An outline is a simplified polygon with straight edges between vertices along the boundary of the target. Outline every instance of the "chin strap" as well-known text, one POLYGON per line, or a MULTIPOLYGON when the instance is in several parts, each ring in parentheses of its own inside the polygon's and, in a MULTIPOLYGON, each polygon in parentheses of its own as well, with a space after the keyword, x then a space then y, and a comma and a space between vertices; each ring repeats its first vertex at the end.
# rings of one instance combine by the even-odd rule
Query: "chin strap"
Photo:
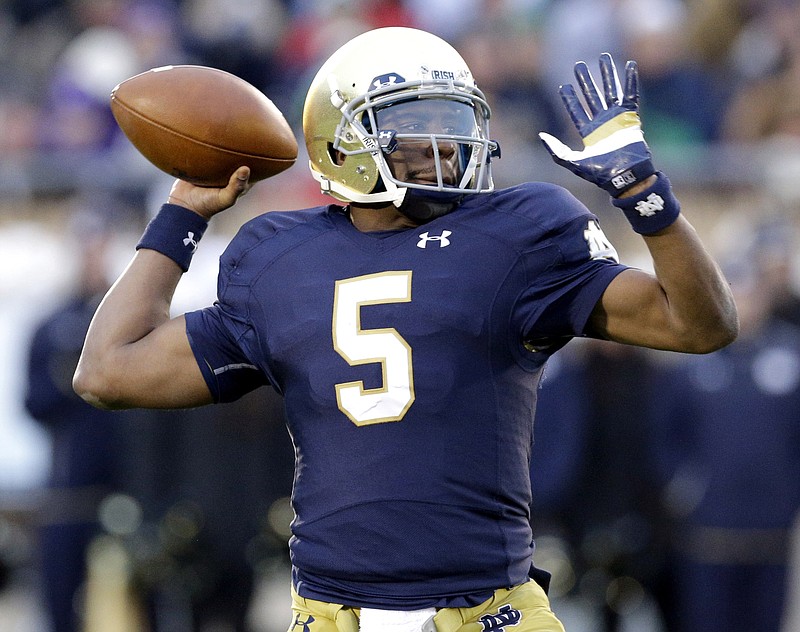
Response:
POLYGON ((460 204, 464 196, 462 193, 433 192, 412 189, 408 189, 402 202, 397 209, 406 216, 415 221, 426 222, 450 213, 460 204))

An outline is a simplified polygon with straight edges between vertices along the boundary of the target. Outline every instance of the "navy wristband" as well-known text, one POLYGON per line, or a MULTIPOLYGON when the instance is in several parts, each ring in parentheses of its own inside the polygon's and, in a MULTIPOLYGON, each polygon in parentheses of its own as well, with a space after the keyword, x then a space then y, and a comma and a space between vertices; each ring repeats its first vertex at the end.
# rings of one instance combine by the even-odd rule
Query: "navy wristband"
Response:
POLYGON ((667 177, 662 172, 656 172, 657 180, 651 187, 633 196, 625 198, 612 198, 612 204, 621 209, 632 226, 635 232, 646 235, 655 233, 669 226, 676 220, 680 213, 680 204, 672 191, 671 185, 667 177))
POLYGON ((174 204, 164 204, 158 212, 149 222, 135 250, 143 248, 157 251, 176 262, 185 273, 188 269, 190 262, 200 240, 208 225, 208 221, 193 211, 174 204))

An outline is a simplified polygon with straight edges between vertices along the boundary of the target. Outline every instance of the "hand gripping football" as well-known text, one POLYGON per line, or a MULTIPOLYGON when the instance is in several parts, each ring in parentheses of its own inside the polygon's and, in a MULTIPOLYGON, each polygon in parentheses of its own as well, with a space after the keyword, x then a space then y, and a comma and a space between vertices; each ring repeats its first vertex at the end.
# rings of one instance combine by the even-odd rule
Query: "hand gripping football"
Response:
POLYGON ((294 165, 299 148, 292 130, 280 110, 258 89, 235 75, 205 66, 177 65, 152 69, 123 81, 113 89, 110 100, 112 112, 119 126, 138 151, 157 167, 172 176, 203 186, 224 187, 237 167, 245 165, 251 168, 250 182, 256 182, 275 175, 294 165))

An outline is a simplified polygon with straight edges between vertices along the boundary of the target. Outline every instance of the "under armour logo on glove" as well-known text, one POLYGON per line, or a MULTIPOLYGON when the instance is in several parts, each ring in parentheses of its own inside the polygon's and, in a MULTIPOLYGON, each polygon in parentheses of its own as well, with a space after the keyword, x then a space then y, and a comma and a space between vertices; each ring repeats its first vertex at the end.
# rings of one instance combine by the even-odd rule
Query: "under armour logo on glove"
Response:
POLYGON ((625 171, 625 172, 613 178, 612 178, 611 182, 616 190, 622 190, 636 182, 636 176, 630 171, 625 171))
POLYGON ((187 235, 187 238, 184 238, 183 241, 184 246, 192 245, 192 254, 197 250, 198 244, 194 237, 194 233, 190 231, 187 235))
POLYGON ((634 207, 642 217, 650 217, 654 215, 658 212, 664 209, 664 199, 656 193, 650 193, 646 199, 638 202, 634 207))

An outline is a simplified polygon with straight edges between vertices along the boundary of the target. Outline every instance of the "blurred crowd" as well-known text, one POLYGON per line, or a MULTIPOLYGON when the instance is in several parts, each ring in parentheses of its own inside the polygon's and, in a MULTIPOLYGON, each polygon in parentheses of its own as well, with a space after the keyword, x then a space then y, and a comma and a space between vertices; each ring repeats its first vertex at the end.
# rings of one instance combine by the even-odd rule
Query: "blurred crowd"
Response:
MULTIPOLYGON (((794 155, 793 141, 800 132, 797 91, 800 68, 800 9, 791 0, 282 0, 6 0, 0 6, 0 190, 19 195, 89 184, 120 188, 144 186, 150 169, 134 165, 108 109, 108 95, 117 82, 150 68, 170 64, 204 64, 227 70, 253 83, 274 100, 295 127, 299 126, 304 93, 319 63, 351 36, 369 28, 391 25, 419 26, 445 37, 464 53, 479 83, 494 103, 496 134, 519 160, 504 161, 498 169, 502 182, 529 176, 539 158, 530 148, 540 130, 569 135, 570 131, 557 98, 557 86, 572 79, 571 65, 580 58, 593 63, 604 50, 622 60, 634 57, 640 64, 643 86, 643 111, 648 139, 673 175, 724 182, 761 180, 774 174, 773 150, 794 155), (727 155, 722 146, 761 143, 774 143, 767 157, 727 155), (707 153, 718 148, 713 160, 707 153)), ((797 158, 780 159, 782 171, 796 168, 797 158)))
POLYGON ((560 583, 555 590, 574 597, 602 623, 595 630, 664 630, 669 632, 766 630, 788 632, 798 631, 798 567, 789 561, 800 545, 800 299, 788 276, 796 251, 796 238, 787 222, 759 226, 754 240, 726 270, 740 312, 741 336, 728 347, 708 355, 671 355, 594 341, 577 341, 561 352, 550 365, 541 392, 533 448, 534 526, 539 535, 538 553, 556 568, 560 583), (650 609, 658 612, 661 627, 654 628, 640 618, 650 609))
MULTIPOLYGON (((640 63, 643 126, 659 167, 669 174, 689 215, 728 272, 742 313, 742 337, 729 348, 701 359, 607 347, 600 343, 575 343, 556 356, 545 377, 533 451, 534 513, 538 563, 554 573, 552 600, 570 632, 798 631, 800 622, 800 555, 796 522, 800 506, 800 312, 798 265, 800 178, 800 2, 786 0, 0 0, 0 347, 4 348, 0 376, 0 455, 12 451, 5 427, 37 427, 41 475, 15 480, 28 502, 3 494, 6 477, 0 476, 0 629, 21 632, 270 632, 286 629, 285 591, 277 599, 279 615, 254 605, 273 576, 284 582, 292 451, 277 402, 268 392, 213 411, 116 414, 112 422, 75 400, 67 383, 93 306, 128 257, 145 222, 163 198, 170 179, 143 160, 118 130, 107 103, 115 84, 149 68, 172 64, 201 64, 228 70, 258 87, 278 105, 300 137, 304 94, 321 61, 350 37, 370 28, 393 25, 418 26, 442 36, 461 50, 493 108, 492 133, 504 150, 494 169, 498 187, 529 179, 564 183, 597 212, 625 262, 638 264, 642 247, 600 193, 553 164, 536 137, 545 130, 577 147, 578 139, 558 99, 557 86, 571 81, 574 61, 594 63, 603 51, 640 63), (22 577, 38 605, 15 619, 3 599, 22 577)), ((177 299, 179 309, 201 306, 213 297, 216 256, 245 214, 324 203, 307 171, 302 145, 296 166, 254 188, 237 209, 214 224, 177 299)))

